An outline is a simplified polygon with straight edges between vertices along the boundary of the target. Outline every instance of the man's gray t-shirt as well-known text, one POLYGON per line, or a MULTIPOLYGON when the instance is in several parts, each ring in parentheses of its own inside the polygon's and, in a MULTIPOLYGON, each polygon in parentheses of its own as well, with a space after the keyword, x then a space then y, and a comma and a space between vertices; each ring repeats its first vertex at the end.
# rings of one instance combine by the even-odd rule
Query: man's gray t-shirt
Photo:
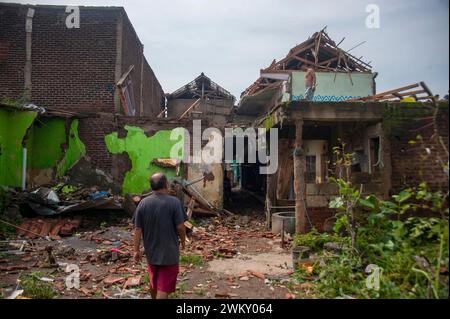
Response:
POLYGON ((176 226, 182 223, 188 219, 187 215, 184 210, 183 206, 178 198, 162 193, 154 193, 140 202, 135 213, 135 226, 142 229, 144 247, 148 263, 152 265, 175 265, 179 263, 179 241, 176 226))

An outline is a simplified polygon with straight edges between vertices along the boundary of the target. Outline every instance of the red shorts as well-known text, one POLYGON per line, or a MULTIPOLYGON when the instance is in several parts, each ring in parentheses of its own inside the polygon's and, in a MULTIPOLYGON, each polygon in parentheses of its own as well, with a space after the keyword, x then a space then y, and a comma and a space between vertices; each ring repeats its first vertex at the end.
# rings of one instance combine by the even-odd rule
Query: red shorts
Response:
POLYGON ((179 264, 175 265, 165 266, 152 265, 148 265, 148 269, 150 277, 150 285, 153 291, 155 290, 167 293, 172 293, 176 291, 177 276, 179 272, 179 264))

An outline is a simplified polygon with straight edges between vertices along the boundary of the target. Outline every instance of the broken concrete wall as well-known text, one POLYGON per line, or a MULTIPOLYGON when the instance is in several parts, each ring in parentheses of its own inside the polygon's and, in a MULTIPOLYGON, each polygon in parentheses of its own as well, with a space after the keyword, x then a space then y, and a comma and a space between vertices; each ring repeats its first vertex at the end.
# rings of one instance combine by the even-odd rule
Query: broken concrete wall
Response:
POLYGON ((223 208, 223 177, 224 172, 222 164, 207 164, 203 163, 201 164, 189 164, 187 169, 188 171, 187 178, 189 181, 193 181, 202 178, 206 172, 210 172, 214 175, 214 179, 211 181, 202 181, 193 185, 194 188, 206 199, 217 208, 223 208))
POLYGON ((72 119, 39 117, 37 112, 3 108, 0 111, 0 184, 19 188, 22 184, 24 147, 27 149, 27 159, 26 163, 27 185, 31 187, 50 183, 57 178, 62 177, 85 153, 85 148, 78 136, 78 119, 72 119))
POLYGON ((79 160, 86 154, 85 146, 78 136, 78 119, 73 120, 57 118, 44 118, 35 122, 30 132, 27 142, 27 147, 30 151, 30 155, 28 159, 28 181, 31 187, 50 183, 54 180, 64 176, 67 171, 79 160))

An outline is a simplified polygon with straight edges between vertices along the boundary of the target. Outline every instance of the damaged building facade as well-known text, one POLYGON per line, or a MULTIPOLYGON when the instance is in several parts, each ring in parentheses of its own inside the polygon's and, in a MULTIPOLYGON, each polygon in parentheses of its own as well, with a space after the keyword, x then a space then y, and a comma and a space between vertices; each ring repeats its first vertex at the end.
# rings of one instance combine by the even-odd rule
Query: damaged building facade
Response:
POLYGON ((424 82, 377 94, 375 81, 376 73, 372 73, 370 65, 344 51, 322 30, 292 49, 285 58, 262 70, 260 78, 243 93, 237 113, 237 118, 246 119, 256 127, 275 128, 279 129, 279 167, 277 173, 266 177, 266 214, 269 225, 274 215, 280 212, 292 212, 297 232, 305 232, 313 227, 320 230, 328 230, 333 224, 335 211, 329 208, 329 201, 339 194, 337 184, 330 181, 329 177, 343 177, 347 173, 355 185, 361 185, 363 194, 372 194, 384 198, 407 187, 416 186, 424 179, 433 189, 445 188, 448 182, 448 176, 443 170, 448 142, 448 102, 434 105, 434 98, 424 82), (305 67, 314 68, 317 80, 315 95, 311 101, 305 101, 305 67), (335 164, 339 153, 353 153, 349 172, 342 172, 335 164), (418 136, 429 145, 428 154, 416 143, 418 136))
POLYGON ((336 147, 345 144, 345 151, 354 153, 350 176, 356 184, 363 184, 363 192, 385 197, 396 191, 424 180, 432 187, 445 187, 449 179, 441 168, 443 155, 441 144, 448 145, 448 103, 439 103, 436 116, 432 94, 423 82, 387 92, 377 93, 374 72, 369 64, 343 50, 322 30, 292 49, 286 57, 261 71, 260 78, 243 93, 237 108, 235 97, 203 73, 192 81, 170 94, 165 94, 143 53, 144 48, 123 8, 115 7, 80 7, 81 28, 68 28, 66 7, 0 4, 0 184, 28 189, 50 184, 75 170, 71 177, 82 175, 83 167, 90 167, 85 175, 102 175, 88 183, 123 194, 142 194, 150 191, 149 178, 153 173, 161 171, 184 186, 184 191, 196 197, 207 209, 222 209, 224 202, 224 185, 227 181, 264 198, 268 225, 276 212, 295 212, 297 232, 304 232, 313 227, 325 231, 335 212, 329 208, 329 200, 338 194, 338 188, 329 178, 340 174, 334 164, 336 147), (276 174, 260 175, 257 163, 225 164, 184 163, 185 153, 197 143, 203 146, 207 140, 198 141, 170 138, 173 130, 191 133, 193 120, 202 120, 202 127, 229 128, 275 128, 279 130, 278 150, 279 166, 276 174), (312 101, 305 101, 305 67, 314 67, 318 84, 312 101), (423 154, 423 149, 409 143, 419 135, 429 143, 430 154, 423 154), (185 145, 176 158, 171 158, 170 150, 177 142, 185 145))
MULTIPOLYGON (((170 149, 177 142, 170 139, 171 130, 185 129, 191 130, 193 116, 199 113, 204 125, 223 127, 232 111, 236 98, 203 74, 168 97, 168 112, 166 116, 166 97, 159 82, 144 55, 144 49, 123 7, 80 7, 80 28, 67 27, 71 12, 64 6, 0 4, 0 99, 1 103, 0 116, 1 130, 0 145, 1 185, 31 189, 44 185, 49 185, 73 171, 70 177, 76 182, 99 186, 123 194, 142 194, 150 191, 149 176, 158 171, 163 171, 171 179, 175 178, 181 183, 211 171, 202 164, 190 166, 180 163, 184 155, 182 151, 177 159, 170 159, 170 149), (182 110, 181 114, 173 113, 182 110)), ((199 194, 215 207, 222 207, 223 168, 219 164, 214 170, 215 177, 197 184, 199 194)))
MULTIPOLYGON (((3 144, 2 162, 12 161, 18 166, 22 167, 23 157, 20 145, 31 143, 24 138, 29 126, 43 127, 37 133, 48 141, 59 139, 53 146, 57 158, 61 152, 66 153, 69 144, 65 143, 67 136, 77 136, 80 152, 88 157, 93 166, 116 177, 120 174, 112 169, 119 159, 109 150, 105 141, 106 135, 125 129, 128 117, 131 127, 138 118, 154 118, 164 108, 164 93, 159 82, 144 56, 143 47, 123 8, 117 7, 79 7, 82 18, 80 28, 67 28, 66 21, 68 15, 65 6, 37 6, 6 4, 0 4, 0 63, 1 83, 0 96, 4 105, 31 103, 49 111, 40 113, 30 109, 20 113, 18 109, 2 108, 3 120, 8 121, 8 117, 26 117, 27 113, 31 119, 25 124, 22 131, 15 133, 21 135, 14 155, 7 151, 7 143, 3 144), (44 115, 53 113, 63 117, 48 125, 44 115), (67 127, 77 132, 68 134, 67 127), (67 122, 66 118, 73 118, 73 124, 67 122)), ((59 177, 66 172, 59 167, 58 172, 47 172, 47 178, 34 181, 33 176, 28 176, 30 188, 48 182, 52 178, 59 177)), ((17 182, 22 172, 16 174, 14 183, 4 179, 4 185, 19 186, 17 182)), ((39 174, 28 171, 29 175, 39 174)), ((54 162, 62 161, 58 157, 54 162)))

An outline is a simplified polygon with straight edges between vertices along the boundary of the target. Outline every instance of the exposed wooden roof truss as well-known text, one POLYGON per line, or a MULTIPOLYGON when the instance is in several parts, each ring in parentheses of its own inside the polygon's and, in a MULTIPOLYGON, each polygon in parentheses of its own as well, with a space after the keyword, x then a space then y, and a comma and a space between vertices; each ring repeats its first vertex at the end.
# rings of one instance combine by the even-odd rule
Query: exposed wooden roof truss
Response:
POLYGON ((235 98, 232 94, 213 81, 202 72, 200 76, 199 76, 191 82, 185 85, 171 94, 167 95, 167 99, 196 99, 219 100, 234 100, 235 98))
MULTIPOLYGON (((293 48, 289 52, 286 57, 278 61, 274 60, 269 67, 261 70, 261 73, 290 73, 290 71, 296 71, 301 70, 302 66, 313 67, 319 72, 323 72, 348 73, 351 79, 350 72, 361 72, 370 73, 372 66, 368 63, 362 61, 362 57, 357 58, 348 52, 339 47, 345 38, 336 44, 328 35, 324 29, 313 34, 309 39, 293 48)), ((269 79, 261 77, 245 91, 240 96, 251 95, 258 93, 261 89, 281 80, 269 79)))

